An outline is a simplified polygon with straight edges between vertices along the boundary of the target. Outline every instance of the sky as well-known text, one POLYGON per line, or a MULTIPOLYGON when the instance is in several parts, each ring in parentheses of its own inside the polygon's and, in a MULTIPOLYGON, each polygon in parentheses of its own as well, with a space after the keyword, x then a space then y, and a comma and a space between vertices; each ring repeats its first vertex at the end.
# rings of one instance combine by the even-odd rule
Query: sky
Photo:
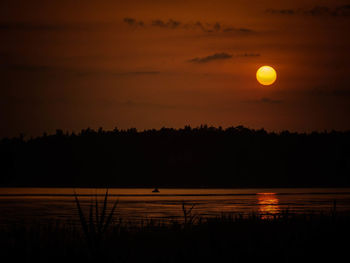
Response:
POLYGON ((123 1, 101 0, 97 1, 39 0, 1 0, 0 8, 0 137, 14 137, 21 133, 27 136, 38 136, 44 132, 54 133, 56 129, 78 132, 84 128, 124 129, 135 127, 139 130, 166 127, 180 128, 186 125, 197 126, 203 124, 226 127, 242 125, 256 129, 264 128, 269 131, 289 130, 303 132, 350 129, 350 0, 283 0, 248 1, 217 0, 213 1, 197 0, 133 0, 123 1), (263 86, 257 82, 255 74, 259 67, 270 64, 277 72, 277 80, 272 86, 263 86))

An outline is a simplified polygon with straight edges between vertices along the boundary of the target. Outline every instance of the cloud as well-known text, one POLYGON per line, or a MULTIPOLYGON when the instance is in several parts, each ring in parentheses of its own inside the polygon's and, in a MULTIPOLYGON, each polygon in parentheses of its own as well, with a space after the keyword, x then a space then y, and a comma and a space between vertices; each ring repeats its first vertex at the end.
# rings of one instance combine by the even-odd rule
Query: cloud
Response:
POLYGON ((258 53, 246 53, 236 54, 234 55, 223 52, 221 53, 216 53, 212 55, 204 57, 198 57, 188 60, 188 62, 197 63, 205 63, 210 62, 214 60, 219 60, 235 58, 242 58, 257 57, 261 55, 258 53))
POLYGON ((196 23, 192 24, 190 23, 185 26, 188 28, 198 28, 202 30, 203 32, 212 33, 216 32, 229 33, 241 33, 246 34, 250 33, 255 33, 255 31, 251 29, 245 28, 237 28, 232 26, 224 25, 218 22, 212 23, 204 23, 197 21, 196 23))
POLYGON ((254 33, 255 31, 251 29, 245 28, 238 28, 222 24, 218 22, 211 23, 198 21, 196 22, 183 22, 173 19, 166 20, 156 19, 151 20, 151 22, 147 23, 143 21, 132 18, 126 17, 122 21, 130 26, 155 27, 167 29, 172 29, 195 30, 200 30, 206 33, 213 33, 217 32, 228 33, 243 33, 245 34, 250 33, 254 33))
POLYGON ((346 17, 350 16, 350 5, 344 5, 333 8, 332 8, 325 6, 314 6, 313 8, 309 9, 304 9, 300 8, 296 9, 274 9, 270 8, 265 11, 270 14, 293 15, 300 15, 321 16, 325 16, 342 17, 346 17))
POLYGON ((273 14, 278 14, 289 15, 293 15, 297 13, 297 10, 289 9, 271 9, 271 8, 266 10, 266 13, 273 14))
POLYGON ((162 20, 156 19, 158 20, 153 20, 151 23, 152 26, 165 28, 169 28, 174 29, 180 27, 181 23, 181 22, 171 19, 170 19, 167 21, 166 22, 162 20))
POLYGON ((137 20, 133 18, 127 18, 129 17, 123 19, 123 21, 129 25, 132 26, 142 26, 140 27, 144 26, 144 22, 142 21, 137 21, 137 20))
POLYGON ((142 27, 147 26, 164 28, 168 28, 172 29, 179 28, 182 24, 181 22, 171 19, 170 19, 167 21, 165 21, 158 19, 153 20, 148 24, 140 20, 133 18, 126 17, 122 21, 130 26, 140 26, 142 27))
POLYGON ((231 59, 232 57, 232 55, 224 52, 220 53, 216 53, 212 55, 204 57, 197 57, 190 60, 187 62, 198 63, 206 63, 217 60, 231 59))
POLYGON ((223 29, 223 32, 233 32, 248 33, 253 33, 254 31, 250 29, 244 28, 237 28, 231 27, 227 27, 223 29))
POLYGON ((216 31, 216 32, 220 30, 221 26, 219 23, 212 24, 208 23, 203 23, 199 21, 198 21, 194 23, 188 23, 186 26, 186 28, 191 29, 199 29, 204 32, 210 33, 216 31))

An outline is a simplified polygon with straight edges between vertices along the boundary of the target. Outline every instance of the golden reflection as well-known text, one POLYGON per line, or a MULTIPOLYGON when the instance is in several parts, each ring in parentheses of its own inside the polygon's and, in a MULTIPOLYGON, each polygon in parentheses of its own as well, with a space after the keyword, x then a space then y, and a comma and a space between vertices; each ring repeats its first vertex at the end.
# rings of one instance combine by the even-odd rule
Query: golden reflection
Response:
POLYGON ((258 199, 259 213, 260 214, 262 219, 267 219, 272 217, 280 212, 279 200, 276 194, 274 193, 258 193, 257 196, 258 199))

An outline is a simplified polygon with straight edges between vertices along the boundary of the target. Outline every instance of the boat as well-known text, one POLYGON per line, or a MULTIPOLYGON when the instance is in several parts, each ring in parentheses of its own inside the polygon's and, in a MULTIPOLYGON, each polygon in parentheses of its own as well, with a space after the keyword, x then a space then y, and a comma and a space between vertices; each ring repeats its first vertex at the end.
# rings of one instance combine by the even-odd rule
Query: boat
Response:
POLYGON ((154 193, 159 193, 159 189, 157 187, 153 189, 155 190, 151 191, 154 193))

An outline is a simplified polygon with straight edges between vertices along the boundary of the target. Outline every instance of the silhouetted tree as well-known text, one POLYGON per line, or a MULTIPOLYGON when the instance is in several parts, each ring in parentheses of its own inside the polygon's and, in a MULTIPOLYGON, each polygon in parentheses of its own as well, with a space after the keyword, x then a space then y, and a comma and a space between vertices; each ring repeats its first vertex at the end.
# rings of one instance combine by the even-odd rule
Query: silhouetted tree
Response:
POLYGON ((25 140, 24 135, 11 139, 0 140, 0 185, 17 185, 88 186, 128 186, 151 187, 157 186, 186 187, 237 187, 308 186, 350 186, 350 132, 314 132, 309 134, 284 131, 280 133, 267 132, 263 129, 255 130, 241 126, 225 128, 203 125, 196 128, 186 126, 181 129, 164 128, 141 131, 134 129, 105 131, 100 127, 97 132, 90 128, 84 129, 79 133, 64 134, 59 128, 54 135, 45 134, 41 137, 25 140))

